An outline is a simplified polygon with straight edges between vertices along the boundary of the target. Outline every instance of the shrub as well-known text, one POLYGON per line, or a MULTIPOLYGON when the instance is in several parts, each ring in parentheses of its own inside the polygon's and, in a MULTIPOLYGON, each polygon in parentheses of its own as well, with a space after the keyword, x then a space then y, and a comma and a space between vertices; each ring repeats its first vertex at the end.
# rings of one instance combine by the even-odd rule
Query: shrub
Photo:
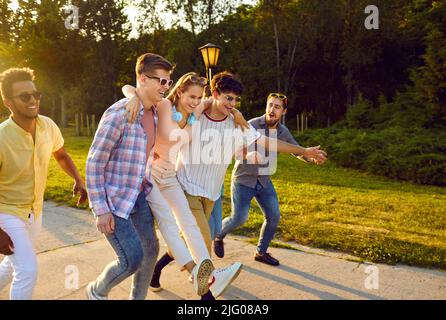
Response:
POLYGON ((446 134, 444 130, 412 129, 397 127, 392 127, 381 130, 365 130, 349 128, 333 128, 309 130, 295 138, 303 145, 321 145, 328 153, 329 159, 340 166, 353 168, 392 178, 410 181, 422 184, 430 184, 442 186, 446 186, 446 134))

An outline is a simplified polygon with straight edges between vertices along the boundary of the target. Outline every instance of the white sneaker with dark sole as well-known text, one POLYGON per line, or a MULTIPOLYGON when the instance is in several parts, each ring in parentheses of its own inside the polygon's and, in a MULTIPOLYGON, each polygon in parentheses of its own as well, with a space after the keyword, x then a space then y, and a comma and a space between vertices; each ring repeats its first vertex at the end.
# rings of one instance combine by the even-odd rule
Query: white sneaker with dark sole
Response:
POLYGON ((209 259, 205 258, 200 263, 196 265, 192 271, 193 283, 195 291, 200 297, 209 291, 209 280, 214 270, 213 262, 209 259))
POLYGON ((227 288, 238 276, 242 268, 242 264, 239 262, 235 262, 235 263, 225 268, 217 269, 213 272, 213 277, 212 281, 209 285, 209 288, 212 293, 212 295, 216 298, 224 293, 227 288))
POLYGON ((149 290, 152 292, 159 292, 163 290, 163 288, 161 286, 157 287, 155 287, 149 286, 149 290))

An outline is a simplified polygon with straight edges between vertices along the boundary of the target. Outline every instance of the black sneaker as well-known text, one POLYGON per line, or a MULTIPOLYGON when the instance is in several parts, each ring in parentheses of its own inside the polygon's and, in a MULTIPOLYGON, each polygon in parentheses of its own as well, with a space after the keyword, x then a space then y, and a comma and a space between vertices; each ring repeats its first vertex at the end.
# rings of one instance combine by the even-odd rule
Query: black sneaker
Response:
POLYGON ((224 257, 224 244, 223 240, 215 239, 214 242, 214 251, 217 257, 222 258, 224 257))
POLYGON ((278 260, 272 257, 270 253, 259 254, 258 251, 255 255, 254 259, 257 261, 274 266, 278 266, 280 264, 278 260))
POLYGON ((160 283, 160 279, 161 273, 155 273, 154 271, 154 273, 151 280, 149 288, 152 292, 158 292, 162 290, 160 283))
POLYGON ((207 293, 202 296, 201 295, 201 300, 216 300, 214 296, 213 296, 211 291, 209 290, 207 293))

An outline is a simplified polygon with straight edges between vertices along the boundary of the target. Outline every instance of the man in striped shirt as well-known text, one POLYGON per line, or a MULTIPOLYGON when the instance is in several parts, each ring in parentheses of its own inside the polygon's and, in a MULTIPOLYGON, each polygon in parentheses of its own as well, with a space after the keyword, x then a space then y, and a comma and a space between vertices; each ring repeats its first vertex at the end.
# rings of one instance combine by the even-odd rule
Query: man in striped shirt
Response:
POLYGON ((177 177, 186 195, 193 213, 201 230, 209 251, 211 252, 211 238, 209 224, 209 218, 213 208, 213 202, 219 198, 227 169, 235 154, 239 158, 246 157, 248 147, 256 141, 271 153, 276 151, 296 154, 310 158, 325 159, 326 154, 319 147, 305 148, 261 135, 253 126, 244 131, 235 127, 233 119, 229 114, 239 101, 242 93, 242 85, 238 77, 228 72, 222 72, 214 76, 211 82, 211 90, 213 101, 211 107, 200 117, 199 122, 192 130, 192 142, 181 147, 177 167, 177 177))
POLYGON ((153 272, 159 249, 158 240, 155 233, 153 217, 145 197, 151 190, 150 177, 156 131, 157 119, 155 104, 162 100, 165 92, 171 86, 170 74, 174 68, 172 64, 159 55, 148 53, 138 57, 136 67, 137 87, 136 91, 141 101, 138 117, 134 123, 128 123, 123 106, 127 103, 128 99, 122 99, 106 110, 101 120, 88 155, 86 168, 87 188, 91 207, 95 216, 98 230, 103 233, 119 258, 106 266, 101 275, 86 287, 87 297, 91 300, 105 300, 111 289, 127 278, 133 275, 130 299, 145 299, 153 272))

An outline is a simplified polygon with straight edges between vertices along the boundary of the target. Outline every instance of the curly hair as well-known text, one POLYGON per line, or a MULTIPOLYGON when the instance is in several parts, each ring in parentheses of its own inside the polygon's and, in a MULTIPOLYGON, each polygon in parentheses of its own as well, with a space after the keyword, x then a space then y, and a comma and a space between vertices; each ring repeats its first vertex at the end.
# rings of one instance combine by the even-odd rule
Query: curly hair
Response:
POLYGON ((11 68, 6 70, 0 74, 0 79, 1 87, 0 87, 2 98, 11 98, 13 94, 13 90, 12 88, 14 83, 24 81, 34 81, 35 77, 34 76, 34 71, 29 68, 11 68))
POLYGON ((226 71, 214 75, 212 79, 210 84, 212 93, 217 91, 219 93, 233 93, 237 95, 241 95, 243 91, 243 87, 241 81, 238 76, 226 71))

